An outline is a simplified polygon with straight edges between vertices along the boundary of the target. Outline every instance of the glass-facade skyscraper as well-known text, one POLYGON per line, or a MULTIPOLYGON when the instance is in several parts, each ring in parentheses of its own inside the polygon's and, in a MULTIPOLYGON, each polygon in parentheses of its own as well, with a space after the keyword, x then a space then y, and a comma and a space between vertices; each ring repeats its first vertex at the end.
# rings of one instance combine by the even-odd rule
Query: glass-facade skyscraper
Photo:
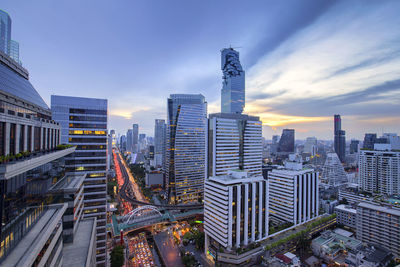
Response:
POLYGON ((231 113, 242 114, 245 104, 245 73, 240 63, 239 58, 239 52, 238 52, 231 48, 226 48, 221 51, 221 68, 223 72, 223 85, 221 93, 221 113, 231 113))
POLYGON ((204 179, 206 175, 206 155, 207 104, 203 95, 199 94, 172 94, 168 100, 167 144, 166 169, 166 173, 169 185, 168 190, 169 203, 174 204, 202 201, 204 179))
POLYGON ((20 60, 19 59, 19 43, 13 40, 11 40, 11 28, 12 22, 10 17, 8 13, 2 10, 0 10, 0 50, 11 57, 13 60, 20 64, 21 64, 20 60))
POLYGON ((295 152, 295 130, 293 129, 283 129, 281 139, 280 137, 278 148, 278 152, 282 153, 287 154, 295 152))
POLYGON ((345 148, 346 150, 345 143, 345 131, 341 129, 341 119, 340 115, 334 115, 334 149, 339 158, 341 162, 344 162, 345 160, 345 148))

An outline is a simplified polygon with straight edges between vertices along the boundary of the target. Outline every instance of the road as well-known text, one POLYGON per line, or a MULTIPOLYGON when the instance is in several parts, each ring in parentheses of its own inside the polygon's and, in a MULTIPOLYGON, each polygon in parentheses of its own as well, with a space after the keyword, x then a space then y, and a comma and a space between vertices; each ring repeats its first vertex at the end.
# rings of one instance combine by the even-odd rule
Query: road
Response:
POLYGON ((181 259, 179 249, 172 237, 172 235, 170 235, 166 232, 163 232, 159 233, 154 236, 154 240, 160 252, 162 260, 164 263, 166 267, 184 267, 184 266, 181 259))
POLYGON ((129 178, 130 184, 134 195, 137 201, 148 202, 144 195, 142 193, 132 174, 131 173, 129 166, 128 166, 123 158, 122 158, 120 153, 118 151, 117 153, 118 158, 119 162, 123 165, 123 168, 121 168, 122 173, 129 178))

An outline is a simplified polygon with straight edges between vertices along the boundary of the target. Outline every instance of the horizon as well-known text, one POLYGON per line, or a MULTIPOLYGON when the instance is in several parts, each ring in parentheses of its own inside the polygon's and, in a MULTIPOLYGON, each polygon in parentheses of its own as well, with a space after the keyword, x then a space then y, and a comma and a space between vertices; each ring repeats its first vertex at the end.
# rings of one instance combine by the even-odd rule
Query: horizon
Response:
POLYGON ((133 123, 138 123, 140 132, 153 137, 154 119, 166 119, 166 103, 168 95, 178 93, 203 94, 208 102, 208 114, 220 112, 220 94, 222 86, 222 72, 220 68, 220 50, 225 47, 239 47, 240 60, 246 73, 246 105, 244 113, 261 117, 263 124, 263 136, 268 140, 274 135, 280 135, 284 128, 295 129, 297 141, 313 135, 320 140, 333 140, 333 114, 340 114, 347 139, 363 140, 364 133, 400 132, 400 119, 397 114, 400 102, 399 81, 400 52, 396 45, 400 40, 400 35, 392 25, 400 25, 400 20, 393 5, 400 7, 400 2, 329 1, 318 3, 311 1, 292 1, 290 7, 285 3, 255 1, 252 5, 239 5, 184 3, 178 5, 142 2, 109 5, 106 1, 96 1, 96 5, 74 1, 54 4, 49 1, 22 3, 6 0, 1 7, 12 17, 12 38, 20 42, 20 56, 24 67, 29 70, 31 82, 49 106, 51 94, 109 99, 109 129, 124 135, 133 123))

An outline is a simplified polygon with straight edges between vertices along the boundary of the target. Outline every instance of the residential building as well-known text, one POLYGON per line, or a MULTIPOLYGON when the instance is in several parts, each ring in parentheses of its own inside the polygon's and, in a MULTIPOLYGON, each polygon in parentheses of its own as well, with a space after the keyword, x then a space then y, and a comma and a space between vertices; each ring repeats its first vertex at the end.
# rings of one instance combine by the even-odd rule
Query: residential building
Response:
POLYGON ((166 171, 167 179, 169 184, 168 191, 169 203, 178 203, 197 202, 202 201, 204 182, 207 172, 207 168, 206 164, 207 160, 207 104, 204 97, 200 94, 172 94, 168 99, 167 151, 166 164, 166 171))
POLYGON ((392 252, 395 257, 400 257, 400 209, 392 207, 361 202, 357 207, 357 224, 356 231, 357 238, 363 242, 368 243, 377 244, 386 249, 392 252))
POLYGON ((334 115, 334 149, 339 158, 341 162, 344 162, 345 160, 346 145, 345 138, 345 132, 341 127, 341 119, 340 115, 334 115))
POLYGON ((281 137, 279 141, 278 148, 277 150, 278 154, 287 155, 295 152, 295 130, 293 129, 283 129, 281 137))
POLYGON ((232 48, 226 48, 221 51, 221 67, 223 74, 223 85, 221 93, 221 113, 232 113, 241 114, 245 106, 245 73, 240 63, 239 58, 239 52, 238 52, 232 48))
MULTIPOLYGON (((65 159, 75 151, 75 147, 60 147, 60 125, 52 119, 50 109, 29 81, 29 73, 8 56, 0 51, 0 151, 0 266, 61 266, 68 257, 64 252, 63 233, 71 238, 69 225, 62 223, 67 221, 71 222, 70 210, 71 201, 52 197, 51 190, 65 179, 66 168, 65 159)), ((75 243, 81 247, 81 257, 87 257, 90 253, 89 248, 78 242, 75 243)), ((78 223, 81 211, 81 206, 78 200, 75 205, 77 218, 73 223, 78 223)))
POLYGON ((132 132, 132 153, 139 153, 139 125, 137 124, 133 124, 132 127, 133 131, 132 132))
MULTIPOLYGON (((400 151, 390 151, 390 144, 388 144, 381 148, 385 150, 360 150, 359 159, 359 182, 361 190, 371 193, 376 193, 388 195, 396 195, 400 194, 400 151), (389 148, 388 152, 386 148, 389 148)), ((383 145, 375 144, 376 149, 377 148, 383 145)))
POLYGON ((252 243, 260 241, 268 237, 268 181, 261 176, 249 176, 247 171, 229 171, 227 175, 216 176, 212 176, 206 179, 205 185, 204 208, 205 252, 210 251, 214 256, 221 249, 225 251, 233 251, 237 248, 248 245, 252 243))
POLYGON ((87 174, 84 183, 84 218, 95 217, 97 225, 96 230, 96 261, 99 266, 106 265, 106 232, 107 180, 106 176, 107 170, 107 99, 99 99, 51 95, 51 107, 53 114, 53 119, 61 124, 62 129, 61 134, 61 141, 76 146, 76 150, 74 154, 66 159, 67 174, 87 174))
POLYGON ((392 253, 388 250, 382 247, 375 244, 371 244, 368 246, 364 246, 356 252, 352 253, 348 253, 348 255, 346 258, 345 263, 350 266, 371 267, 376 267, 389 266, 389 264, 393 258, 392 253))
POLYGON ((319 189, 318 172, 316 172, 312 169, 303 169, 300 155, 290 154, 288 159, 285 163, 285 169, 275 169, 268 173, 269 189, 269 212, 272 220, 279 223, 288 222, 295 224, 293 225, 301 224, 314 218, 319 215, 319 189))
POLYGON ((332 186, 339 186, 344 184, 348 182, 347 174, 346 173, 343 166, 340 161, 338 156, 337 153, 328 153, 326 157, 326 159, 321 176, 324 181, 328 184, 332 186))
POLYGON ((155 122, 154 136, 155 150, 155 165, 158 166, 165 168, 164 164, 166 149, 166 127, 165 120, 160 119, 156 119, 155 122))
POLYGON ((209 114, 208 129, 208 176, 213 176, 226 175, 229 171, 238 169, 247 171, 251 175, 259 176, 262 175, 262 122, 257 117, 241 114, 223 113, 209 114))
POLYGON ((354 229, 356 228, 357 216, 357 210, 352 207, 347 205, 342 204, 335 207, 335 212, 337 215, 337 223, 354 229))

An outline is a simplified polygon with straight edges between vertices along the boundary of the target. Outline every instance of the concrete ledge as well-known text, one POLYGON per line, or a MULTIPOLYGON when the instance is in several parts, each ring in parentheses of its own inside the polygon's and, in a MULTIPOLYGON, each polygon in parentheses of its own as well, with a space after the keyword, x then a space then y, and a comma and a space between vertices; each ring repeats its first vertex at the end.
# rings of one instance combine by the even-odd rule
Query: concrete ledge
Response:
POLYGON ((41 155, 24 160, 21 160, 2 165, 0 167, 0 180, 6 180, 23 173, 45 164, 52 161, 63 157, 74 152, 77 147, 72 147, 66 149, 48 153, 43 155, 41 155))

